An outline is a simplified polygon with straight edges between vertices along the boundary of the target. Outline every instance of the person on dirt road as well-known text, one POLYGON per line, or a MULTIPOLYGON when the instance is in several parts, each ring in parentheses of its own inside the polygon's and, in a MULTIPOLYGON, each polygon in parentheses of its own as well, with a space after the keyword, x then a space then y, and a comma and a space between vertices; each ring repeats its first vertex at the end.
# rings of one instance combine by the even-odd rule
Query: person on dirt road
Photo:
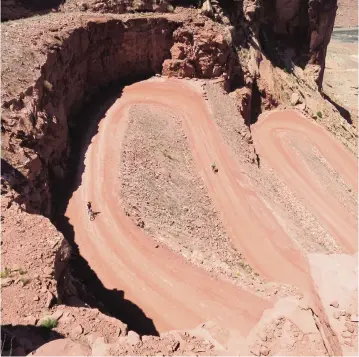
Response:
POLYGON ((89 202, 87 202, 87 209, 89 215, 92 211, 92 204, 89 200, 89 202))

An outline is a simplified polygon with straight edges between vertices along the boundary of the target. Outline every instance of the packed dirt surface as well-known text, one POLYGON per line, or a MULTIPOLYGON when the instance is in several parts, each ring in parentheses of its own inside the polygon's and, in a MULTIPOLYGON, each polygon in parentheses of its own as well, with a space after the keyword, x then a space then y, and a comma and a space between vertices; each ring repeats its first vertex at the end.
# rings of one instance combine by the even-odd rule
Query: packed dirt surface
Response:
POLYGON ((314 213, 328 232, 342 245, 346 252, 353 253, 357 251, 357 242, 355 238, 357 233, 357 225, 356 194, 352 193, 357 191, 357 174, 358 168, 356 160, 347 150, 333 140, 331 136, 319 126, 309 121, 295 112, 280 112, 274 111, 260 118, 257 124, 252 126, 252 131, 256 148, 262 163, 268 163, 284 180, 291 190, 295 191, 305 203, 314 213))
MULTIPOLYGON (((199 270, 186 264, 163 245, 156 245, 146 233, 150 233, 151 229, 146 230, 148 213, 141 216, 143 205, 139 203, 129 212, 121 206, 117 192, 123 191, 122 198, 136 185, 140 195, 143 188, 152 194, 156 192, 156 174, 163 175, 175 186, 177 174, 175 165, 163 169, 164 154, 156 150, 157 146, 169 150, 164 144, 162 130, 168 131, 166 140, 172 140, 174 145, 189 145, 195 165, 188 166, 198 172, 204 183, 203 189, 207 191, 217 210, 222 213, 223 224, 236 249, 244 255, 250 266, 262 276, 272 281, 295 285, 310 299, 313 309, 322 321, 326 319, 315 291, 305 254, 295 247, 283 228, 276 221, 271 211, 251 187, 251 183, 233 159, 233 155, 223 143, 202 95, 200 85, 176 80, 162 80, 158 79, 136 84, 125 88, 121 97, 108 112, 99 125, 99 132, 93 139, 86 154, 85 167, 80 186, 71 199, 66 213, 75 229, 75 237, 81 253, 107 288, 124 288, 128 298, 142 308, 146 315, 152 319, 159 332, 175 328, 173 321, 182 328, 190 328, 205 320, 212 320, 224 327, 237 330, 245 337, 259 321, 261 313, 249 316, 248 303, 258 312, 268 307, 270 303, 249 294, 222 280, 211 279, 199 270), (146 125, 149 142, 132 139, 134 120, 139 125, 146 125), (86 201, 92 201, 95 212, 99 212, 94 221, 87 220, 86 201), (173 127, 182 124, 187 144, 172 135, 183 135, 180 131, 171 134, 173 127), (128 162, 142 160, 129 173, 128 162), (157 136, 151 138, 151 125, 158 126, 157 136), (137 142, 136 151, 130 150, 128 139, 137 142), (143 145, 148 145, 152 150, 149 155, 142 152, 143 145), (154 171, 152 181, 146 168, 148 164, 154 171), (123 170, 132 180, 121 181, 123 170), (211 165, 215 161, 218 172, 213 172, 211 165), (206 301, 198 305, 195 301, 206 301)), ((327 158, 355 191, 356 169, 355 160, 322 129, 316 135, 322 140, 330 141, 333 150, 325 153, 327 158), (343 169, 342 163, 337 160, 336 148, 349 160, 349 168, 343 169)), ((334 234, 335 238, 350 252, 356 251, 356 225, 352 222, 346 235, 334 234)), ((273 113, 274 119, 270 123, 281 126, 284 115, 296 115, 290 112, 273 113)), ((156 202, 161 202, 170 191, 158 188, 156 202)), ((330 232, 331 227, 325 216, 318 217, 330 232)), ((267 121, 260 118, 254 132, 260 132, 261 124, 267 121)), ((162 225, 156 217, 150 221, 151 226, 162 225)), ((175 219, 173 212, 167 210, 168 220, 175 219)), ((174 213, 181 201, 173 200, 174 213)), ((202 242, 197 238, 197 244, 207 242, 205 234, 202 242)), ((192 206, 193 211, 201 207, 198 203, 192 206)), ((178 155, 172 160, 186 161, 178 155)), ((287 121, 289 133, 292 128, 291 121, 287 121)), ((314 213, 319 212, 314 200, 314 213)), ((323 201, 331 198, 319 196, 323 201)), ((150 201, 150 196, 143 195, 150 201)), ((165 152, 172 157, 170 151, 165 152)))
MULTIPOLYGON (((121 159, 122 142, 127 126, 126 117, 133 104, 152 104, 161 105, 161 113, 164 106, 183 118, 180 108, 188 100, 187 107, 192 111, 185 114, 185 119, 198 118, 193 123, 207 120, 202 105, 198 108, 194 104, 196 99, 203 102, 199 94, 193 91, 192 98, 185 96, 192 87, 180 85, 181 82, 170 81, 169 84, 160 82, 143 82, 125 89, 121 98, 108 112, 105 120, 100 123, 99 131, 86 155, 85 170, 81 178, 82 185, 74 194, 70 201, 66 215, 74 227, 76 240, 81 254, 89 263, 105 286, 112 289, 121 287, 129 298, 144 310, 145 314, 153 320, 157 330, 162 331, 177 328, 191 328, 208 319, 218 321, 232 328, 240 328, 244 334, 248 326, 253 326, 260 317, 260 311, 268 305, 260 299, 236 288, 230 284, 212 279, 199 269, 189 266, 179 257, 169 252, 164 245, 159 246, 146 236, 132 219, 126 215, 119 201, 116 197, 121 190, 119 172, 121 159), (100 212, 94 222, 88 221, 84 202, 91 201, 96 212, 100 212), (234 311, 242 317, 242 323, 238 324, 238 319, 234 311), (199 307, 194 301, 204 301, 199 307), (183 311, 178 305, 180 296, 183 311), (146 291, 146 294, 138 294, 139 291, 146 291), (110 152, 118 154, 108 156, 110 152), (241 297, 238 305, 238 293, 241 297), (248 314, 249 310, 256 314, 248 314)), ((211 161, 207 156, 207 175, 212 178, 211 161)))
POLYGON ((323 87, 324 91, 335 104, 345 118, 357 128, 358 126, 358 29, 334 29, 333 37, 328 47, 326 62, 326 67, 323 87))
POLYGON ((347 0, 338 0, 338 7, 336 19, 335 24, 336 27, 358 27, 358 3, 357 1, 347 0))

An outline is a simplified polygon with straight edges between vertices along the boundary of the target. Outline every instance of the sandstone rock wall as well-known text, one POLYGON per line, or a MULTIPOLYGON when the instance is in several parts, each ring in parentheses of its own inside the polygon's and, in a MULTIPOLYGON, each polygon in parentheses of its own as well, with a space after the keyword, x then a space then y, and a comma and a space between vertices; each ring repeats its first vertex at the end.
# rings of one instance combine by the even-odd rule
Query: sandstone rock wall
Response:
MULTIPOLYGON (((19 203, 25 202, 34 209, 49 215, 51 206, 49 175, 55 178, 63 178, 66 170, 65 162, 70 149, 68 139, 68 117, 79 109, 86 99, 98 89, 115 81, 134 79, 160 73, 163 60, 169 56, 169 50, 172 45, 172 33, 180 24, 163 18, 153 19, 137 19, 124 21, 108 18, 88 19, 74 28, 67 25, 67 32, 54 30, 46 38, 41 34, 33 34, 33 39, 37 39, 40 49, 33 46, 23 49, 23 56, 34 59, 33 51, 45 51, 46 55, 38 58, 39 62, 33 65, 37 68, 24 76, 29 80, 27 92, 23 93, 23 83, 16 87, 16 80, 8 77, 10 73, 4 74, 3 81, 7 94, 3 98, 3 125, 4 131, 3 138, 4 158, 11 167, 7 184, 11 186, 11 180, 22 183, 18 187, 20 192, 19 203)), ((5 43, 5 48, 11 43, 5 43)))

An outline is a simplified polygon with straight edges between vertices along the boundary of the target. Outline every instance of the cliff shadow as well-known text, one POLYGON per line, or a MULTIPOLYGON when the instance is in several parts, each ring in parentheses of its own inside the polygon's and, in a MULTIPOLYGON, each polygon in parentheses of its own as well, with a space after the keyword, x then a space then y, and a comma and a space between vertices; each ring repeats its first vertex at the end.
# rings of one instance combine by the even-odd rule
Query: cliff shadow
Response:
POLYGON ((112 86, 103 91, 78 115, 70 120, 71 126, 69 130, 71 152, 68 164, 66 179, 52 183, 56 190, 52 190, 53 194, 53 222, 57 228, 64 236, 72 248, 72 253, 68 268, 73 278, 72 284, 75 286, 76 294, 72 293, 66 289, 67 279, 66 274, 58 273, 63 269, 55 264, 55 275, 58 271, 57 278, 58 284, 57 289, 63 303, 72 306, 81 306, 97 308, 103 313, 118 319, 127 324, 129 329, 134 331, 141 335, 151 335, 160 336, 151 318, 147 317, 141 308, 129 300, 125 298, 125 292, 117 289, 107 289, 85 259, 81 256, 76 240, 74 228, 65 215, 66 208, 71 197, 81 184, 81 178, 84 171, 84 159, 85 153, 93 137, 98 131, 98 123, 105 115, 108 110, 121 95, 123 86, 112 86))
POLYGON ((58 9, 61 4, 65 2, 65 0, 16 0, 12 1, 1 1, 1 20, 2 22, 19 19, 20 18, 25 18, 37 15, 42 15, 52 11, 58 9))
POLYGON ((31 205, 31 201, 28 200, 28 190, 31 184, 27 177, 25 176, 16 168, 5 159, 1 158, 1 193, 2 195, 6 193, 8 188, 12 189, 19 194, 13 201, 18 204, 20 208, 31 214, 36 214, 39 212, 31 205))
POLYGON ((328 101, 337 109, 340 114, 349 124, 353 124, 353 123, 350 112, 342 106, 334 101, 331 97, 329 97, 326 93, 322 92, 323 98, 328 101))
POLYGON ((63 335, 50 329, 44 327, 31 325, 1 325, 1 356, 23 356, 39 348, 44 344, 57 339, 64 339, 63 335))

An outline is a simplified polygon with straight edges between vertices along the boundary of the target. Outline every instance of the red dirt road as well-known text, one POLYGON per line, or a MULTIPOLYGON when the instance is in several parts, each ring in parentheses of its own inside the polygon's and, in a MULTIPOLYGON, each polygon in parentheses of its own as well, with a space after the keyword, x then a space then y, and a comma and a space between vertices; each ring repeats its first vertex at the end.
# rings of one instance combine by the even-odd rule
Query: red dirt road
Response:
POLYGON ((120 187, 119 168, 121 146, 126 128, 126 118, 130 107, 138 103, 161 106, 172 110, 182 118, 184 127, 197 168, 234 244, 244 255, 251 267, 270 280, 296 285, 304 292, 311 294, 314 290, 307 260, 295 247, 273 216, 271 212, 251 187, 250 183, 229 150, 222 141, 201 93, 187 82, 174 80, 140 82, 125 88, 121 98, 116 102, 99 125, 99 132, 94 138, 86 154, 85 167, 80 188, 76 191, 70 201, 66 215, 74 227, 76 242, 79 246, 80 252, 108 289, 116 288, 125 291, 125 297, 135 303, 153 320, 158 331, 174 329, 191 328, 206 320, 215 320, 222 326, 239 330, 244 337, 259 320, 264 310, 270 308, 272 304, 242 290, 229 283, 211 278, 206 272, 188 264, 180 257, 163 247, 155 248, 154 241, 143 233, 123 211, 119 203, 118 194, 120 187), (93 222, 89 221, 86 210, 86 201, 92 201, 94 210, 102 212, 93 222), (210 167, 213 162, 217 162, 218 174, 214 175, 210 167))
POLYGON ((311 122, 295 111, 275 111, 263 116, 252 128, 253 136, 258 154, 284 179, 287 185, 305 201, 306 206, 310 208, 331 235, 350 253, 355 253, 358 249, 357 236, 358 232, 357 219, 353 215, 349 214, 335 197, 329 193, 321 183, 321 177, 312 172, 303 160, 300 160, 298 156, 286 142, 283 135, 301 135, 302 145, 309 145, 304 142, 308 140, 310 145, 316 148, 320 153, 339 174, 348 186, 357 193, 358 165, 353 155, 349 152, 327 132, 321 127, 311 122))

